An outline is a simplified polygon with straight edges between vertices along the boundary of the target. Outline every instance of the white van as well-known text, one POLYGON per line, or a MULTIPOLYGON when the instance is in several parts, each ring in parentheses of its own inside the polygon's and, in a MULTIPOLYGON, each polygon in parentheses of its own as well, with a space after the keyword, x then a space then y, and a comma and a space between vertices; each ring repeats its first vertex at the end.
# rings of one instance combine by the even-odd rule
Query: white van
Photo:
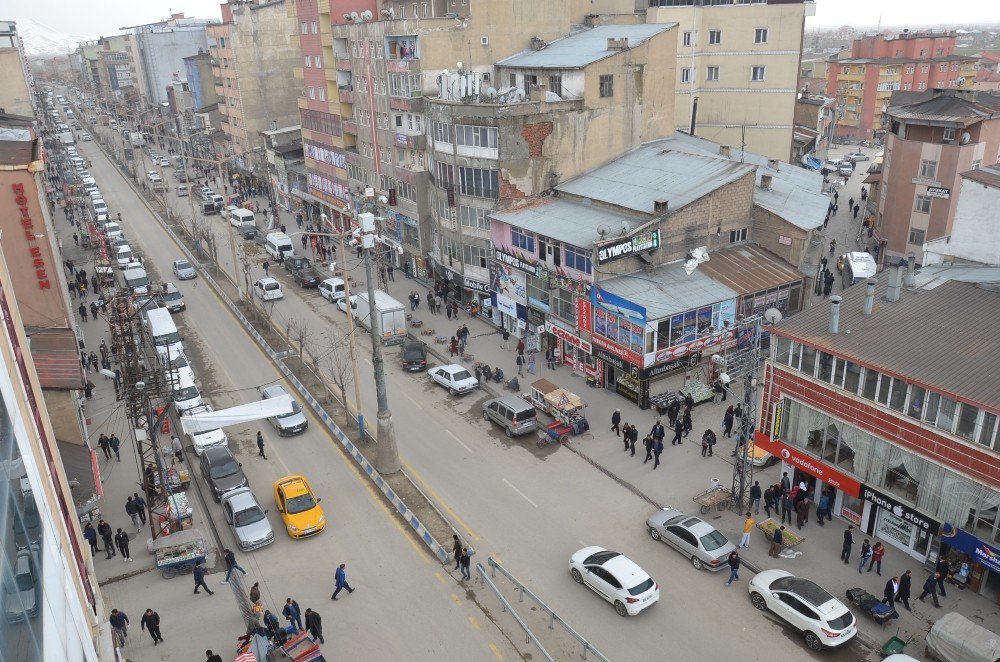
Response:
POLYGON ((93 200, 93 209, 95 214, 108 214, 109 212, 106 202, 102 199, 98 198, 93 200))
POLYGON ((263 301, 275 300, 283 298, 283 292, 279 282, 275 279, 270 277, 266 277, 255 282, 253 288, 255 295, 263 301))
POLYGON ((130 262, 136 261, 129 245, 125 244, 126 245, 119 246, 116 251, 116 259, 118 268, 124 270, 129 266, 130 262))
POLYGON ((871 254, 866 252, 857 251, 847 253, 841 256, 839 261, 842 266, 842 284, 844 288, 876 276, 877 272, 877 265, 871 254))
POLYGON ((146 271, 139 263, 134 263, 124 270, 124 275, 125 283, 136 295, 143 295, 148 293, 149 289, 149 279, 146 271))
POLYGON ((343 279, 334 277, 323 280, 318 287, 320 295, 332 303, 344 298, 346 294, 345 289, 345 284, 343 279))
POLYGON ((169 311, 164 308, 155 308, 146 312, 150 333, 157 352, 161 357, 183 352, 183 344, 175 324, 169 311))
POLYGON ((285 234, 281 232, 271 232, 266 235, 264 246, 269 255, 276 260, 283 260, 282 254, 286 257, 290 257, 293 253, 293 246, 290 238, 285 234))
POLYGON ((241 228, 246 221, 255 225, 255 215, 251 210, 242 208, 234 208, 230 207, 228 213, 230 225, 237 228, 241 228))

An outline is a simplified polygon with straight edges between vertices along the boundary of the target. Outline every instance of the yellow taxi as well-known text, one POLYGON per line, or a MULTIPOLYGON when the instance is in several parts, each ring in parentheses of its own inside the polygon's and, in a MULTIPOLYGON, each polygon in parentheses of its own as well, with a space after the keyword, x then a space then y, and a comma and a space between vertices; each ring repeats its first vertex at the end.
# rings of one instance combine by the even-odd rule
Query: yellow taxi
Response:
MULTIPOLYGON (((747 451, 747 459, 749 463, 761 468, 766 467, 778 461, 777 457, 761 448, 756 447, 754 443, 751 443, 747 451)), ((742 449, 738 449, 737 454, 742 456, 742 449)))
POLYGON ((277 480, 274 484, 274 493, 277 509, 283 520, 288 534, 293 538, 301 538, 314 535, 322 531, 326 525, 325 517, 322 509, 319 505, 320 499, 316 497, 305 477, 300 475, 290 475, 277 480))

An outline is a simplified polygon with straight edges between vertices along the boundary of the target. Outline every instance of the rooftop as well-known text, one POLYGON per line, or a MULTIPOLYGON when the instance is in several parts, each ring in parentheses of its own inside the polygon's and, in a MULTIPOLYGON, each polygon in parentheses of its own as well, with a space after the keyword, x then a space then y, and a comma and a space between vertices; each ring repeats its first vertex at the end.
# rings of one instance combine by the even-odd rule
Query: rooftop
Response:
POLYGON ((497 62, 496 66, 541 69, 578 69, 624 51, 620 49, 608 49, 608 39, 626 39, 629 48, 634 48, 655 36, 676 27, 677 23, 664 23, 662 24, 616 25, 603 25, 562 37, 549 43, 540 50, 528 49, 497 62))
POLYGON ((951 55, 937 56, 931 57, 904 57, 850 58, 838 59, 834 58, 830 61, 837 64, 867 64, 896 65, 929 62, 977 61, 978 57, 974 55, 970 55, 953 54, 951 55))
POLYGON ((965 179, 981 183, 987 186, 995 188, 1000 188, 1000 166, 989 166, 977 169, 961 173, 961 176, 965 179))
POLYGON ((896 92, 891 96, 887 112, 892 118, 911 123, 929 123, 954 125, 964 127, 981 121, 1000 117, 1000 94, 971 90, 935 89, 924 92, 896 92))
POLYGON ((1000 267, 966 266, 923 267, 917 274, 915 288, 903 288, 899 301, 891 302, 884 300, 890 270, 876 276, 875 311, 869 316, 862 314, 866 288, 860 285, 844 290, 840 313, 840 333, 829 334, 829 304, 811 307, 781 322, 774 332, 830 351, 847 359, 964 399, 1000 410, 1000 382, 994 376, 1000 372, 1000 337, 996 333, 996 320, 1000 318, 1000 267))
POLYGON ((628 233, 632 232, 648 221, 598 207, 558 198, 549 197, 539 199, 529 206, 503 211, 489 212, 490 218, 521 228, 542 234, 553 239, 583 248, 590 248, 600 239, 599 228, 607 227, 617 236, 624 224, 628 225, 628 233))
POLYGON ((739 293, 714 280, 701 270, 705 263, 689 275, 685 270, 684 260, 659 266, 652 271, 614 277, 597 283, 600 288, 645 308, 647 320, 656 320, 704 306, 736 298, 739 293))
POLYGON ((711 252, 709 260, 699 265, 698 269, 715 281, 742 295, 756 293, 775 287, 802 280, 802 275, 786 263, 770 253, 754 245, 746 244, 711 252))

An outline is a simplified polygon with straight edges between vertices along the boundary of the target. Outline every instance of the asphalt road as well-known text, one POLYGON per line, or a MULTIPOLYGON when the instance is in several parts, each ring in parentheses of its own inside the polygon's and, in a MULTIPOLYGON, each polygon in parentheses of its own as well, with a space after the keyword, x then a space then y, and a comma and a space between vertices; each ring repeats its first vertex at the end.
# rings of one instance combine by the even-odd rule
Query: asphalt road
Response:
MULTIPOLYGON (((455 399, 420 374, 403 374, 394 360, 399 349, 386 351, 389 398, 404 466, 447 514, 476 549, 478 562, 491 554, 611 659, 639 659, 653 651, 666 651, 680 659, 702 659, 708 653, 801 658, 809 654, 799 636, 757 612, 747 600, 746 580, 726 589, 724 573, 695 572, 687 560, 648 537, 643 523, 653 507, 571 452, 554 448, 536 450, 533 435, 512 441, 482 421, 479 406, 485 396, 479 392, 455 399), (567 567, 569 555, 585 545, 600 545, 626 553, 659 582, 662 602, 636 618, 620 619, 609 604, 571 580, 567 567)), ((195 323, 203 354, 213 358, 220 384, 255 385, 274 378, 274 372, 242 337, 234 323, 210 298, 207 287, 181 284, 190 302, 186 319, 195 323)), ((317 339, 328 337, 331 324, 343 329, 347 318, 313 290, 300 290, 279 267, 271 269, 281 279, 286 297, 275 305, 273 314, 280 319, 294 319, 309 326, 317 339)), ((162 274, 175 256, 143 209, 118 206, 117 187, 111 189, 112 212, 122 209, 126 222, 157 238, 145 247, 162 274)), ((373 421, 376 412, 370 360, 370 344, 361 339, 364 414, 373 421)), ((321 495, 335 491, 337 501, 345 500, 348 490, 358 499, 370 497, 357 481, 323 481, 314 477, 321 495)), ((231 271, 226 220, 216 215, 206 219, 218 236, 220 262, 231 271)), ((309 442, 304 438, 272 442, 271 449, 280 446, 282 461, 293 462, 309 442)), ((352 518, 321 537, 355 540, 366 529, 352 518)), ((475 658, 483 643, 454 641, 446 649, 475 658)), ((856 651, 841 651, 826 659, 858 659, 856 651)), ((172 200, 178 213, 190 214, 188 200, 172 200)), ((316 455, 309 466, 343 465, 316 455)), ((106 179, 94 156, 99 181, 106 179)))

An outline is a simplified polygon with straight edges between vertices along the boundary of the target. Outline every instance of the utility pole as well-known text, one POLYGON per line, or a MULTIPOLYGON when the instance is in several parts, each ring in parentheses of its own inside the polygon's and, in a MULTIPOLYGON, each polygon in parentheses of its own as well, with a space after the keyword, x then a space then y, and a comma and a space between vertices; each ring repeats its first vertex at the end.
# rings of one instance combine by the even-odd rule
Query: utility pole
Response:
POLYGON ((724 353, 724 367, 729 380, 740 378, 744 380, 743 399, 742 404, 743 408, 737 440, 736 458, 733 466, 732 489, 733 506, 742 514, 749 505, 749 489, 752 484, 754 467, 750 455, 750 447, 754 442, 754 435, 757 423, 758 373, 761 366, 761 343, 762 319, 760 315, 755 315, 747 319, 737 322, 733 330, 736 343, 742 337, 746 338, 746 345, 724 353))

